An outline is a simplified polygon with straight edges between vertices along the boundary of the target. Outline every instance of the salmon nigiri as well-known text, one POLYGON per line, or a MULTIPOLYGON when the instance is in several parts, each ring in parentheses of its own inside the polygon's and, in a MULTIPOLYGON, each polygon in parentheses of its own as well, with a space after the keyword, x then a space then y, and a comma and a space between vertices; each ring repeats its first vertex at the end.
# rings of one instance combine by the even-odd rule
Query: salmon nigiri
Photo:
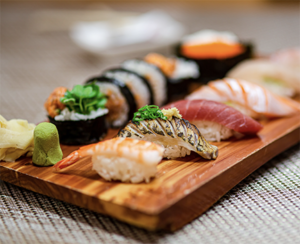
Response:
POLYGON ((223 78, 225 79, 208 82, 208 85, 201 87, 185 98, 189 100, 204 99, 218 101, 232 106, 251 117, 256 118, 264 117, 273 118, 285 116, 289 116, 293 114, 300 113, 300 105, 299 103, 288 98, 273 94, 268 90, 254 83, 251 83, 244 80, 229 78, 223 78))
POLYGON ((259 132, 263 127, 261 124, 248 116, 243 114, 237 110, 231 107, 221 103, 213 101, 205 100, 181 100, 174 103, 168 104, 162 108, 169 109, 175 107, 177 108, 182 116, 182 118, 188 120, 197 127, 205 138, 209 141, 218 141, 227 139, 232 136, 239 136, 239 134, 255 134, 259 132))
POLYGON ((161 146, 151 142, 127 138, 114 138, 114 139, 103 141, 98 143, 85 146, 73 152, 68 156, 57 163, 54 167, 57 172, 75 163, 80 159, 87 156, 92 156, 93 168, 100 176, 107 180, 120 180, 124 182, 128 182, 137 183, 143 181, 149 182, 151 177, 155 176, 157 170, 156 166, 162 159, 164 148, 161 146))

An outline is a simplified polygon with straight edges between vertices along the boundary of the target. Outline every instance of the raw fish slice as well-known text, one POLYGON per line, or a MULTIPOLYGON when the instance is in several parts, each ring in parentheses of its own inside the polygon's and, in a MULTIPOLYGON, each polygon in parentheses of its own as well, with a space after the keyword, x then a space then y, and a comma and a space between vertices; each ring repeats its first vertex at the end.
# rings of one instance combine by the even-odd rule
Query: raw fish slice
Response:
POLYGON ((250 82, 253 82, 264 87, 274 93, 282 96, 289 97, 294 96, 296 92, 300 93, 300 67, 298 73, 290 67, 286 65, 280 64, 267 59, 256 59, 254 60, 246 60, 240 63, 227 73, 227 77, 246 80, 250 82))
POLYGON ((137 139, 150 141, 156 143, 165 147, 164 157, 171 158, 183 157, 190 154, 190 151, 194 151, 201 156, 206 159, 216 159, 218 155, 218 149, 216 146, 212 145, 206 141, 199 131, 195 125, 191 124, 186 120, 177 118, 173 116, 170 120, 164 120, 159 118, 155 119, 146 119, 142 121, 138 122, 134 122, 130 121, 125 128, 118 133, 118 137, 127 137, 137 139))
POLYGON ((162 108, 167 109, 174 107, 177 108, 182 116, 182 118, 190 121, 190 123, 195 124, 195 121, 208 121, 215 122, 235 131, 244 134, 255 134, 263 128, 262 125, 248 116, 243 114, 237 110, 231 107, 221 103, 213 101, 205 100, 183 100, 167 105, 162 108))
POLYGON ((296 72, 299 74, 300 68, 300 47, 294 47, 292 48, 288 48, 280 50, 276 52, 270 56, 270 60, 279 64, 284 65, 291 68, 296 72))
POLYGON ((242 80, 230 78, 223 78, 225 79, 209 82, 207 86, 201 87, 185 98, 189 100, 207 99, 230 104, 237 109, 250 116, 256 118, 263 117, 272 118, 292 115, 300 112, 300 105, 299 103, 288 98, 282 97, 274 94, 259 85, 242 80))
POLYGON ((162 160, 162 155, 164 150, 163 147, 148 141, 137 140, 129 138, 116 138, 82 147, 75 151, 65 158, 57 163, 53 168, 58 172, 67 167, 75 163, 80 159, 87 156, 92 156, 93 169, 97 171, 100 176, 107 180, 120 180, 126 182, 138 183, 144 180, 148 183, 151 177, 155 176, 157 170, 156 167, 158 163, 162 160))

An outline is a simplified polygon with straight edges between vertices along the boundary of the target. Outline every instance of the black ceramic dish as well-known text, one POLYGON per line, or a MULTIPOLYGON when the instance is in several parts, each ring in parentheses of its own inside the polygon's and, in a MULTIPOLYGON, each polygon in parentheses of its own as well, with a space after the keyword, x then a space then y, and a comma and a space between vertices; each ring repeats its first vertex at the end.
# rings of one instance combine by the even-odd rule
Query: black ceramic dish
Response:
POLYGON ((57 128, 59 135, 60 143, 67 145, 84 145, 88 144, 95 143, 101 140, 106 136, 108 128, 105 118, 105 115, 93 119, 74 121, 57 121, 52 118, 48 116, 50 122, 54 124, 57 128))

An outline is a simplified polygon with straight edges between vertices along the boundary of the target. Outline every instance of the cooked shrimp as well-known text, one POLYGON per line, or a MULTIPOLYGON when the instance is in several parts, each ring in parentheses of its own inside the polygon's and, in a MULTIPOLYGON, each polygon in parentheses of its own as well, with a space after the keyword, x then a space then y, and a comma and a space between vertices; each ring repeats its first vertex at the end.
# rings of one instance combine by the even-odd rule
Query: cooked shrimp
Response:
POLYGON ((225 103, 234 107, 244 113, 252 117, 257 118, 264 116, 268 118, 287 116, 297 113, 300 113, 300 105, 299 103, 288 98, 273 94, 268 90, 254 83, 246 82, 248 81, 229 78, 225 78, 222 80, 210 81, 207 86, 204 86, 195 91, 186 98, 190 100, 203 99, 212 100, 225 103))
POLYGON ((154 176, 156 172, 156 166, 161 161, 164 150, 163 147, 151 142, 138 140, 129 138, 116 138, 93 144, 82 147, 78 150, 73 152, 65 158, 57 163, 54 167, 57 172, 73 164, 85 156, 92 156, 93 168, 95 170, 106 180, 113 180, 129 181, 136 183, 144 180, 149 181, 150 177, 154 176))
POLYGON ((44 106, 48 113, 50 117, 54 118, 57 114, 58 116, 58 111, 64 109, 65 107, 65 106, 62 102, 61 104, 60 98, 64 96, 64 95, 67 90, 67 88, 63 87, 58 87, 54 89, 54 90, 50 95, 46 101, 44 105, 44 106))

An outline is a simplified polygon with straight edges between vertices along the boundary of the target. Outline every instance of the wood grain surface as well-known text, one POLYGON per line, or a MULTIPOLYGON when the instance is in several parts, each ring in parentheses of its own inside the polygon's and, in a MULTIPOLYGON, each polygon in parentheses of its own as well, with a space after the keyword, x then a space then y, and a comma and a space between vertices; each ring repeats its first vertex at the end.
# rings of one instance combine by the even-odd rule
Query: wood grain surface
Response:
MULTIPOLYGON (((206 160, 193 153, 189 156, 175 160, 163 160, 158 166, 158 171, 155 178, 149 183, 132 184, 117 182, 108 182, 103 179, 93 170, 90 157, 82 159, 59 174, 54 172, 52 167, 38 167, 33 165, 31 158, 22 158, 16 162, 0 162, 1 179, 8 182, 27 189, 104 214, 109 215, 118 219, 137 226, 151 230, 163 229, 173 231, 181 227, 203 213, 228 191, 243 179, 269 160, 278 154, 300 141, 300 114, 290 117, 267 121, 262 121, 264 128, 257 136, 230 140, 213 144, 219 147, 219 157, 215 160, 206 160)), ((79 147, 77 146, 62 146, 64 157, 79 147)), ((111 130, 106 139, 113 137, 118 131, 111 130)))

